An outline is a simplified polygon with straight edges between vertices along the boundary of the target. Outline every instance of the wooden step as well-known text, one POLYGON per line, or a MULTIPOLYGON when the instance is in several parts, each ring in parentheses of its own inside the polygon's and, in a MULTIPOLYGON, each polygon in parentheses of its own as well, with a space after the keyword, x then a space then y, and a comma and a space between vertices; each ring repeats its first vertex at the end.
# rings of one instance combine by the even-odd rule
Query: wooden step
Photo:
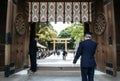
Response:
POLYGON ((47 70, 38 70, 37 73, 36 71, 34 75, 45 76, 80 76, 80 70, 78 71, 69 70, 65 71, 61 71, 60 70, 58 71, 57 71, 53 70, 55 71, 51 70, 53 71, 47 70))
POLYGON ((80 67, 48 67, 44 66, 40 66, 39 65, 38 70, 46 70, 59 71, 59 70, 66 71, 72 70, 75 71, 73 70, 78 71, 80 70, 80 67))
POLYGON ((75 67, 65 66, 61 66, 63 67, 59 66, 54 67, 52 66, 39 66, 37 69, 37 73, 36 71, 34 75, 45 76, 80 76, 80 67, 79 66, 75 67))

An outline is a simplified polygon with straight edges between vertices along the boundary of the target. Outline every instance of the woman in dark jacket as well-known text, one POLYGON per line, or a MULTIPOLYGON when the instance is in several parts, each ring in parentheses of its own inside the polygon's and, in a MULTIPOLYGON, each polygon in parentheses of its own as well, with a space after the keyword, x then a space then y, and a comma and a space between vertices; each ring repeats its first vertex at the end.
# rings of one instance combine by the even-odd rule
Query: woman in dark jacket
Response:
POLYGON ((34 36, 36 37, 31 41, 30 42, 29 49, 30 57, 30 61, 31 65, 30 70, 32 72, 36 72, 37 68, 36 57, 36 53, 38 50, 37 46, 37 42, 39 38, 38 36, 34 36))

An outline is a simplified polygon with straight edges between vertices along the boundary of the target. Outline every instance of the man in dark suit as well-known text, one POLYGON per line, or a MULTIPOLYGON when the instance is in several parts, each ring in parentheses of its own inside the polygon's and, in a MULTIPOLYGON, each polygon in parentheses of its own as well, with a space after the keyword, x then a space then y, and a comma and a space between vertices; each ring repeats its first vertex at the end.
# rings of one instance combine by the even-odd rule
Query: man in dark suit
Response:
POLYGON ((38 36, 35 36, 33 40, 30 41, 29 50, 30 56, 30 60, 31 66, 29 71, 32 72, 36 72, 37 68, 36 57, 36 53, 38 50, 37 46, 37 42, 39 38, 38 36))
POLYGON ((96 66, 96 64, 94 56, 97 46, 97 43, 96 42, 91 40, 91 33, 87 33, 86 35, 85 33, 85 40, 79 43, 79 46, 76 53, 75 57, 73 61, 73 64, 75 64, 80 56, 81 56, 81 65, 80 68, 81 66, 81 71, 82 81, 94 81, 94 74, 96 66))

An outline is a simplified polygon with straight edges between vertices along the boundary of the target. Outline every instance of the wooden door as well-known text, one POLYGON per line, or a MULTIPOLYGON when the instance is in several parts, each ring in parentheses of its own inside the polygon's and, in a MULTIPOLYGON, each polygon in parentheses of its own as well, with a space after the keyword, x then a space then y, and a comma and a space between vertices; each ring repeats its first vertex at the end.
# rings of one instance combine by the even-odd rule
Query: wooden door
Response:
POLYGON ((103 1, 105 2, 101 1, 96 0, 96 1, 93 6, 94 7, 93 10, 94 10, 93 17, 93 28, 91 27, 94 33, 94 38, 97 42, 98 43, 98 47, 96 53, 97 69, 101 71, 111 75, 116 76, 116 70, 117 72, 116 65, 116 42, 115 27, 114 12, 113 0, 105 0, 103 1))
POLYGON ((19 70, 25 68, 23 67, 28 67, 28 61, 29 45, 29 37, 30 39, 29 32, 30 32, 29 29, 28 19, 27 15, 25 11, 26 11, 26 6, 27 4, 23 1, 19 0, 19 4, 13 4, 16 5, 12 7, 14 7, 13 11, 13 15, 14 14, 12 18, 13 18, 13 22, 11 23, 13 23, 11 28, 12 36, 12 40, 11 51, 11 55, 10 59, 11 63, 14 63, 15 65, 15 70, 19 70))
POLYGON ((116 38, 115 31, 116 33, 115 29, 115 25, 114 12, 113 0, 109 0, 109 2, 104 5, 105 15, 107 23, 106 30, 107 45, 106 51, 107 49, 106 58, 106 73, 108 73, 108 74, 116 76, 117 69, 115 68, 117 68, 116 65, 117 67, 116 60, 116 38))
POLYGON ((15 59, 11 61, 11 62, 15 63, 15 67, 16 69, 20 69, 24 67, 24 62, 25 58, 24 60, 25 51, 24 53, 25 47, 25 36, 20 36, 17 34, 16 33, 14 39, 13 37, 14 42, 13 40, 12 52, 13 54, 11 58, 15 59))
POLYGON ((5 37, 6 25, 6 21, 7 7, 7 0, 0 0, 0 70, 4 71, 2 70, 4 70, 5 60, 5 37))
POLYGON ((115 15, 115 19, 116 33, 116 41, 117 55, 117 70, 120 71, 120 34, 119 36, 120 30, 120 12, 119 9, 120 7, 119 3, 120 5, 120 0, 114 0, 114 7, 115 15))
POLYGON ((27 36, 28 27, 27 27, 25 22, 27 22, 23 19, 25 18, 23 14, 21 13, 17 13, 16 15, 13 23, 14 23, 12 30, 13 30, 12 33, 12 50, 11 59, 11 63, 15 63, 15 69, 17 69, 18 70, 23 68, 26 60, 27 58, 26 57, 28 53, 29 40, 28 42, 27 39, 28 39, 27 36))

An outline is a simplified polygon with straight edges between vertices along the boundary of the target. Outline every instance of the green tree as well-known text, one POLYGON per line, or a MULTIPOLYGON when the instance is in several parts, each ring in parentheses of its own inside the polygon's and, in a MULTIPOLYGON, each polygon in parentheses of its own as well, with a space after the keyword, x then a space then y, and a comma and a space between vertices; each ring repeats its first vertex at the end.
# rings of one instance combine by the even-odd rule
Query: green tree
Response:
POLYGON ((84 33, 82 32, 84 32, 84 28, 82 23, 77 22, 77 23, 72 24, 65 29, 61 31, 59 35, 58 34, 58 38, 71 38, 70 43, 69 45, 68 43, 68 47, 73 48, 75 47, 75 43, 74 45, 75 41, 79 41, 78 42, 84 39, 83 38, 84 33))
POLYGON ((38 23, 36 29, 37 34, 39 37, 39 42, 44 45, 47 46, 48 46, 48 42, 52 40, 52 38, 56 38, 57 36, 57 32, 54 30, 52 25, 47 23, 38 23))
POLYGON ((72 27, 73 31, 72 30, 71 35, 74 39, 74 40, 78 41, 82 41, 83 39, 84 32, 84 28, 83 24, 79 23, 75 23, 75 25, 74 23, 72 27))
POLYGON ((84 27, 82 23, 76 23, 72 24, 65 29, 61 31, 59 35, 57 36, 60 38, 73 38, 75 40, 81 41, 83 38, 84 32, 83 34, 84 30, 84 27))
POLYGON ((64 31, 63 29, 58 36, 58 38, 70 38, 71 36, 70 32, 67 30, 67 27, 64 31))

